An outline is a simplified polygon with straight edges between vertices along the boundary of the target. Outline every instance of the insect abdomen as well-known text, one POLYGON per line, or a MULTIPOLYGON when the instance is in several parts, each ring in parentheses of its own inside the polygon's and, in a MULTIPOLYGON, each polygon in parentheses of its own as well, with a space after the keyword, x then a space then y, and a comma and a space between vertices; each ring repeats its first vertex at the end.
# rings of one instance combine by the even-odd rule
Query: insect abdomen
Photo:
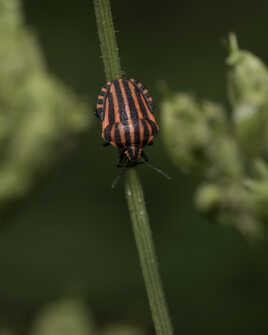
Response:
POLYGON ((157 127, 155 125, 152 121, 143 119, 134 121, 128 120, 119 123, 115 123, 107 126, 104 130, 104 141, 109 142, 114 146, 120 148, 127 146, 136 145, 142 147, 150 143, 156 135, 158 131, 157 127))

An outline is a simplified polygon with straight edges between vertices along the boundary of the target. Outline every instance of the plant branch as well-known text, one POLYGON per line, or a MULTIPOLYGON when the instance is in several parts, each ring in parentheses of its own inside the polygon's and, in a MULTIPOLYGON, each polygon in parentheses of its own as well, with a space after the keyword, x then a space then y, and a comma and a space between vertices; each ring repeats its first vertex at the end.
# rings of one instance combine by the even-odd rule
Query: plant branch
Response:
MULTIPOLYGON (((157 335, 172 335, 173 332, 167 306, 165 299, 157 263, 149 220, 145 205, 142 187, 140 183, 135 168, 129 168, 126 177, 126 194, 136 242, 142 269, 144 279, 153 319, 157 335)), ((108 81, 122 76, 119 56, 112 19, 112 15, 109 0, 94 0, 98 29, 106 77, 108 81)))
POLYGON ((94 0, 96 18, 97 22, 98 30, 102 55, 106 77, 108 81, 116 78, 120 78, 122 74, 121 70, 119 53, 115 35, 110 4, 109 0, 94 0))
POLYGON ((157 263, 155 250, 148 216, 145 205, 142 187, 139 181, 135 169, 130 169, 128 173, 126 184, 126 194, 135 237, 145 283, 148 296, 153 319, 157 335, 171 335, 173 332, 169 316, 166 302, 157 263))

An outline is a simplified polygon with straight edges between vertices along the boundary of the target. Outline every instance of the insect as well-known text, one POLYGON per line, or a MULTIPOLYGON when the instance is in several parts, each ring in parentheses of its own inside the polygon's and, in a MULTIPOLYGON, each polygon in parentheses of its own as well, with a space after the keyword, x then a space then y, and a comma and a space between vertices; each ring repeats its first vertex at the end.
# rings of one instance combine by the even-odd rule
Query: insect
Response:
POLYGON ((97 117, 102 121, 102 137, 104 140, 104 146, 111 145, 119 149, 119 158, 117 166, 126 168, 136 166, 137 164, 144 163, 166 176, 161 170, 153 167, 148 163, 148 159, 143 150, 144 146, 153 144, 153 140, 159 131, 159 127, 154 116, 153 111, 152 99, 147 89, 141 83, 134 79, 119 78, 108 82, 101 90, 98 99, 96 113, 97 117))

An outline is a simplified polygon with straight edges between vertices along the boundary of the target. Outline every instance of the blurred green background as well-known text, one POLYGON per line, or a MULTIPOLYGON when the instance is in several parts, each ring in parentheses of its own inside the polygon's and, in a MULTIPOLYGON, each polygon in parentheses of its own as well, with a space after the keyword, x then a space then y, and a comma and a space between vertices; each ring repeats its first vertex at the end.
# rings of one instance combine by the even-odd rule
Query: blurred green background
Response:
MULTIPOLYGON (((90 308, 99 326, 118 321, 139 325, 151 334, 153 329, 125 199, 122 181, 115 191, 111 191, 111 182, 118 173, 116 166, 117 152, 112 148, 103 148, 98 120, 93 119, 90 130, 81 135, 74 150, 55 164, 48 174, 41 178, 29 194, 11 205, 2 218, 3 223, 0 232, 0 323, 26 333, 42 305, 66 295, 83 297, 90 308)), ((161 145, 161 133, 154 146, 145 150, 152 163, 170 174, 173 181, 168 181, 145 167, 139 167, 139 173, 143 184, 165 288, 176 333, 191 334, 201 331, 211 334, 241 333, 250 334, 268 330, 268 284, 267 243, 261 241, 252 247, 233 227, 210 224, 195 211, 193 200, 194 190, 199 180, 181 173, 172 164, 161 145)), ((158 116, 161 97, 158 88, 158 80, 165 80, 171 89, 193 92, 199 97, 219 101, 228 106, 226 97, 225 38, 231 30, 237 34, 240 46, 251 51, 268 63, 268 47, 266 41, 268 3, 262 2, 256 7, 252 1, 170 1, 114 1, 112 6, 120 50, 122 66, 127 75, 139 79, 150 89, 158 116)), ((100 89, 105 82, 92 3, 86 0, 66 1, 23 0, 23 8, 27 25, 38 37, 49 70, 80 96, 88 99, 93 107, 100 89)))

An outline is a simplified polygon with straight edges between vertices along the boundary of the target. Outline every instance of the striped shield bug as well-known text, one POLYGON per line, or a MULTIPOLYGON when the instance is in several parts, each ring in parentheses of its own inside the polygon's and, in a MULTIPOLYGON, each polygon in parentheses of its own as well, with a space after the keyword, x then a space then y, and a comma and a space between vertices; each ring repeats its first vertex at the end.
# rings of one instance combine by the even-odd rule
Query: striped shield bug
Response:
POLYGON ((141 83, 134 79, 119 78, 108 82, 102 89, 98 97, 96 113, 97 117, 102 121, 102 137, 104 140, 104 146, 111 145, 119 149, 119 159, 116 167, 132 167, 140 163, 144 163, 169 178, 169 177, 160 170, 151 166, 148 162, 148 159, 143 150, 144 146, 153 144, 153 140, 159 131, 159 127, 153 114, 153 110, 152 99, 147 89, 141 83))

